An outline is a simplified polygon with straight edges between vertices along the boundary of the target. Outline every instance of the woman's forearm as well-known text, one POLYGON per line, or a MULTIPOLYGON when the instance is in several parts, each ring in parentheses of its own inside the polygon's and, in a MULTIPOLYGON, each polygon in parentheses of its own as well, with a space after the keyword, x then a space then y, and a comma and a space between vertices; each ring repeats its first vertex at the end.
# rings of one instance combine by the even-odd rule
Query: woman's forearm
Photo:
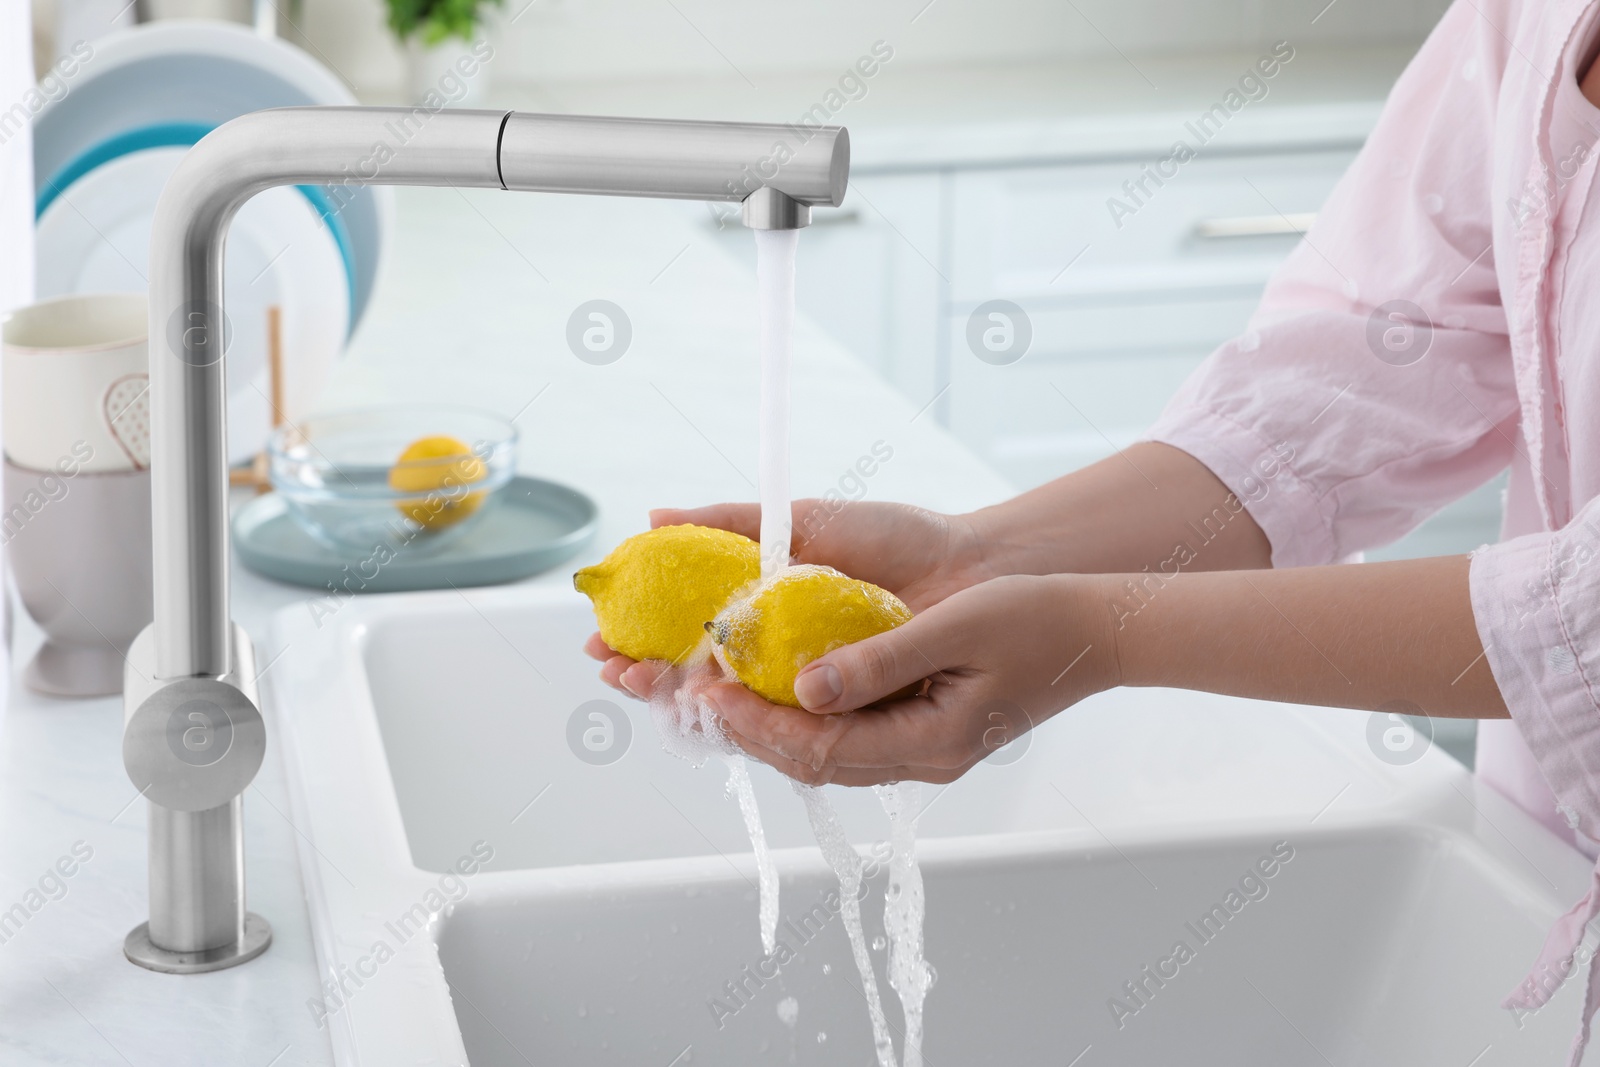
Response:
POLYGON ((989 574, 1107 573, 1158 570, 1183 547, 1184 570, 1230 570, 1270 567, 1271 546, 1242 503, 1208 468, 1186 452, 1168 445, 1146 442, 997 505, 968 515, 989 574))
POLYGON ((1398 701, 1413 703, 1429 715, 1451 717, 1504 717, 1507 713, 1475 626, 1468 589, 1468 556, 1455 556, 1377 563, 1250 572, 1110 575, 1097 579, 1110 616, 1122 685, 1178 687, 1298 703, 1373 709, 1398 701))

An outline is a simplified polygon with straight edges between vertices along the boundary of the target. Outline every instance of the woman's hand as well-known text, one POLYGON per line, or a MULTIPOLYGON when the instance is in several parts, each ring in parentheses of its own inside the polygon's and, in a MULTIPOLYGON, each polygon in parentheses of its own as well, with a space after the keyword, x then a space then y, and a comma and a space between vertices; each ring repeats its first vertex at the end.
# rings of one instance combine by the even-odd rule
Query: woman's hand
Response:
MULTIPOLYGON (((792 506, 793 530, 790 553, 797 563, 826 565, 894 592, 916 613, 988 577, 976 535, 965 517, 944 515, 899 503, 796 500, 792 506)), ((585 653, 602 662, 601 677, 607 684, 647 701, 667 667, 666 663, 639 663, 612 650, 594 633, 585 645, 585 653)), ((760 535, 760 506, 753 503, 730 503, 689 510, 659 509, 651 513, 652 528, 686 523, 729 530, 757 540, 760 535)))
POLYGON ((723 721, 731 737, 744 751, 807 784, 872 785, 901 780, 951 782, 1003 744, 1086 696, 1121 684, 1111 615, 1100 578, 1062 574, 1047 577, 1005 576, 952 594, 892 631, 833 651, 800 671, 795 689, 806 709, 772 705, 737 683, 722 683, 705 690, 704 698, 723 721), (878 703, 925 678, 931 682, 924 696, 878 703))
MULTIPOLYGON (((916 613, 956 592, 991 577, 984 569, 978 538, 965 516, 949 516, 900 503, 803 500, 793 502, 791 556, 796 563, 826 565, 894 592, 916 613)), ((758 541, 760 530, 760 505, 753 503, 730 503, 689 510, 659 509, 651 512, 652 527, 687 523, 729 530, 758 541)))

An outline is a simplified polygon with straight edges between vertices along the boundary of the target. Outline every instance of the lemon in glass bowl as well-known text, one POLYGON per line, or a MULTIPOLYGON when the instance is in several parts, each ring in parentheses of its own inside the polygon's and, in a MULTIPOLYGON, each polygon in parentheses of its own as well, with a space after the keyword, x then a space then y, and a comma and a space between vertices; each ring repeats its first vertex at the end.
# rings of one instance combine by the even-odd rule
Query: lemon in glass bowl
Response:
POLYGON ((401 493, 416 494, 397 501, 395 505, 400 514, 427 531, 440 530, 462 521, 479 510, 486 497, 486 491, 472 487, 488 478, 488 468, 467 443, 451 435, 432 435, 417 439, 407 446, 390 469, 388 479, 391 488, 401 493))
POLYGON ((516 473, 517 429, 504 418, 478 409, 438 404, 416 404, 344 411, 309 417, 275 430, 268 447, 270 480, 296 522, 315 539, 351 558, 366 559, 379 547, 386 553, 431 552, 455 541, 481 520, 516 473))

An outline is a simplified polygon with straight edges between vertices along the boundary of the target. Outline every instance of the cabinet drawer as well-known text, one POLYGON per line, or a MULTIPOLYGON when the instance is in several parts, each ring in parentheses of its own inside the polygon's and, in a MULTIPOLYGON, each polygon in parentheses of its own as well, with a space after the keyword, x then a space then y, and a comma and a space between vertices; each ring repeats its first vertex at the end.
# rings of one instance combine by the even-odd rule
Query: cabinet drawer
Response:
MULTIPOLYGON (((1022 362, 1048 362, 1074 358, 1081 354, 1154 353, 1182 348, 1207 352, 1242 331, 1259 302, 1262 285, 1236 287, 1223 295, 1161 301, 1129 296, 1092 300, 1056 301, 1041 307, 1041 301, 1025 299, 1016 305, 1022 309, 1032 336, 1022 362)), ((949 325, 951 350, 950 381, 954 383, 965 370, 991 366, 984 358, 982 335, 984 328, 1004 322, 981 304, 952 317, 949 325), (970 334, 975 328, 979 334, 975 351, 970 334)))
POLYGON ((977 365, 953 379, 947 397, 950 430, 1020 486, 1036 485, 1101 458, 1141 438, 1175 392, 1209 352, 1195 349, 1134 356, 1109 354, 1058 361, 1025 359, 1009 366, 977 365))
POLYGON ((1220 285, 1259 286, 1298 239, 1297 232, 1265 233, 1284 219, 1315 214, 1356 153, 1354 144, 1349 149, 1236 156, 1207 156, 1190 160, 1159 188, 1146 179, 1147 194, 1130 195, 1123 183, 1138 181, 1147 161, 1135 160, 1101 164, 969 172, 954 177, 951 299, 975 303, 998 296, 1017 299, 1079 294, 1216 288, 1220 285), (1135 210, 1114 220, 1107 201, 1115 197, 1135 210))
POLYGON ((1015 363, 997 364, 981 359, 968 345, 969 316, 951 316, 948 325, 951 346, 947 395, 942 406, 951 431, 1020 486, 1037 484, 1098 459, 1141 438, 1175 392, 1211 351, 1243 330, 1260 294, 1254 291, 1232 298, 1150 302, 1132 299, 1053 308, 1028 317, 1034 334, 1025 355, 1015 363))

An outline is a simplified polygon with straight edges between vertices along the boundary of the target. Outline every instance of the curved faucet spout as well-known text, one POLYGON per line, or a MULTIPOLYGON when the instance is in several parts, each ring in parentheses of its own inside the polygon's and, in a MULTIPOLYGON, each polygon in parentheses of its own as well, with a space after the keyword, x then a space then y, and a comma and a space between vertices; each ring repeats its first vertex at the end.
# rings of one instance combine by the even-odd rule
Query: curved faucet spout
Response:
POLYGON ((224 233, 241 204, 268 187, 290 184, 329 185, 336 211, 350 201, 354 186, 373 184, 446 186, 740 202, 748 225, 764 228, 803 227, 813 206, 839 206, 845 194, 849 164, 849 134, 839 127, 538 115, 496 111, 413 108, 316 107, 269 110, 241 116, 212 131, 187 153, 160 196, 152 226, 149 276, 154 622, 130 652, 124 761, 135 784, 151 798, 150 923, 135 930, 124 950, 133 961, 158 970, 208 970, 240 963, 263 950, 271 936, 267 924, 244 910, 240 797, 260 763, 264 734, 257 714, 249 641, 230 621, 225 356, 229 328, 222 297, 224 233), (170 749, 174 715, 194 729, 225 731, 230 741, 210 764, 187 761, 170 749))
POLYGON ((763 212, 786 222, 753 224, 803 226, 812 205, 839 206, 845 194, 849 159, 848 133, 842 128, 522 114, 515 112, 354 107, 277 109, 245 115, 211 132, 188 153, 161 196, 152 228, 150 278, 155 655, 157 677, 220 676, 229 671, 227 487, 222 356, 229 331, 222 298, 222 249, 225 230, 240 205, 265 188, 287 184, 331 184, 336 205, 348 201, 350 186, 369 184, 449 186, 743 202, 756 192, 789 202, 787 212, 763 212))
POLYGON ((258 112, 233 120, 207 135, 186 155, 161 195, 152 224, 149 280, 155 674, 158 678, 219 677, 230 672, 229 570, 224 354, 229 328, 223 304, 223 246, 226 230, 238 208, 253 195, 278 184, 332 184, 335 204, 347 203, 349 186, 373 183, 500 187, 497 147, 503 112, 413 112, 401 109, 307 108, 258 112))

